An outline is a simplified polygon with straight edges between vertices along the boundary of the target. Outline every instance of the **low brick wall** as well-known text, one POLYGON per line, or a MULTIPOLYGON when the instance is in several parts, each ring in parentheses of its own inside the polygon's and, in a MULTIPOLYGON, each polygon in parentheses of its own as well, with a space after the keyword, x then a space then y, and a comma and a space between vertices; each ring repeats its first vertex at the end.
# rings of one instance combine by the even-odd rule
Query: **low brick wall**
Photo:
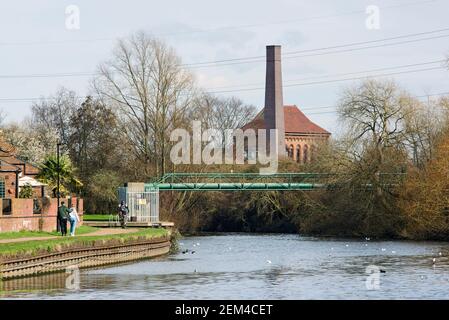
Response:
MULTIPOLYGON (((0 199, 0 232, 15 232, 24 230, 35 231, 45 231, 50 232, 56 230, 57 204, 57 199, 48 199, 48 203, 44 205, 40 213, 33 213, 33 199, 27 199, 11 198, 11 213, 3 213, 3 199, 0 199)), ((77 225, 82 225, 83 221, 83 203, 82 199, 78 199, 78 213, 80 217, 81 223, 77 225)), ((72 203, 76 203, 77 199, 76 197, 72 198, 72 203)), ((62 199, 66 204, 68 203, 68 199, 62 199)))

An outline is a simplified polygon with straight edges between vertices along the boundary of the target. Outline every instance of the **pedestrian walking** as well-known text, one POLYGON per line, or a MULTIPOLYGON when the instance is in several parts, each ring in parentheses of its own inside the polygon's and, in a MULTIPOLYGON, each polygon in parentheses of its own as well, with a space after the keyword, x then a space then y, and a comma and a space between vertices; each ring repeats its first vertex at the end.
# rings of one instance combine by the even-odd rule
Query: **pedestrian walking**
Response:
POLYGON ((61 202, 61 204, 59 208, 58 209, 58 217, 60 224, 60 229, 62 237, 67 235, 67 224, 69 217, 69 209, 65 206, 65 202, 61 202))
POLYGON ((127 205, 126 205, 124 201, 121 201, 120 205, 118 207, 118 212, 120 223, 122 228, 125 229, 127 224, 129 210, 127 205))
POLYGON ((70 236, 74 236, 77 224, 78 223, 80 222, 80 219, 76 209, 75 203, 74 205, 73 203, 72 207, 69 212, 70 230, 70 236))

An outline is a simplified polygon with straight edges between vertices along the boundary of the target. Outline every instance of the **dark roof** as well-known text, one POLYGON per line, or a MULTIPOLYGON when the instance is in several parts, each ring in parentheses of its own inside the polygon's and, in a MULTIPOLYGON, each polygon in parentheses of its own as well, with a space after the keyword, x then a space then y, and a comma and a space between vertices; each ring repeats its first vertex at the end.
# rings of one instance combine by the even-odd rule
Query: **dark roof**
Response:
POLYGON ((254 119, 242 127, 243 130, 250 129, 255 129, 253 130, 261 129, 265 129, 265 125, 264 120, 263 110, 256 115, 254 119))
POLYGON ((16 150, 13 146, 6 142, 0 137, 0 169, 5 170, 12 170, 14 171, 20 168, 24 175, 34 175, 38 174, 39 170, 37 167, 29 163, 16 158, 16 150))
MULTIPOLYGON (((284 107, 284 115, 285 133, 298 134, 319 134, 330 135, 330 132, 322 128, 316 124, 306 117, 304 113, 300 111, 296 105, 288 105, 284 107)), ((265 124, 262 110, 251 122, 242 127, 243 130, 251 128, 256 130, 259 129, 265 129, 265 124)))
POLYGON ((23 161, 17 158, 11 156, 7 157, 3 156, 1 157, 0 158, 0 168, 4 169, 5 168, 9 168, 13 167, 21 169, 24 175, 36 175, 39 173, 39 169, 35 166, 31 164, 28 162, 23 161))

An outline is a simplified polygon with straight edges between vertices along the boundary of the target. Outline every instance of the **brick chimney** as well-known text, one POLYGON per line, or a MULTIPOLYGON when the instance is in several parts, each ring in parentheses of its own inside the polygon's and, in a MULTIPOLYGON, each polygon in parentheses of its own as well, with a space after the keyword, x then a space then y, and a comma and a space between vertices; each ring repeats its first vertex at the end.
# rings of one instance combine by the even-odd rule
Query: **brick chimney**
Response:
MULTIPOLYGON (((285 134, 283 98, 282 78, 281 61, 281 46, 277 45, 271 45, 266 47, 266 78, 265 95, 264 118, 266 129, 278 129, 278 148, 279 152, 278 156, 280 157, 285 155, 285 134)), ((267 139, 269 139, 269 132, 267 132, 267 139)))

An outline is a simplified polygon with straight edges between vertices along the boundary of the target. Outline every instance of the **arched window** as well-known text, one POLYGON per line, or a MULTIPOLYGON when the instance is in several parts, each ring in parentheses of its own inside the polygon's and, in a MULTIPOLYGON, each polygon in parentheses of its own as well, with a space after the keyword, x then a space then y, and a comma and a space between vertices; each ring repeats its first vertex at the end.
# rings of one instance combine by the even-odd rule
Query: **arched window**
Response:
POLYGON ((317 151, 317 147, 314 145, 312 145, 311 148, 311 160, 313 163, 316 159, 317 151))
MULTIPOLYGON (((243 142, 243 151, 244 161, 247 161, 249 156, 248 151, 248 140, 245 136, 243 142)), ((234 135, 234 146, 237 146, 236 138, 234 135)))
POLYGON ((298 144, 296 147, 296 160, 299 164, 301 161, 301 146, 298 144))
POLYGON ((294 153, 294 149, 293 145, 290 145, 288 152, 288 154, 289 158, 293 159, 294 153))
POLYGON ((303 163, 307 163, 309 160, 309 147, 306 143, 306 145, 304 145, 303 158, 303 163))

